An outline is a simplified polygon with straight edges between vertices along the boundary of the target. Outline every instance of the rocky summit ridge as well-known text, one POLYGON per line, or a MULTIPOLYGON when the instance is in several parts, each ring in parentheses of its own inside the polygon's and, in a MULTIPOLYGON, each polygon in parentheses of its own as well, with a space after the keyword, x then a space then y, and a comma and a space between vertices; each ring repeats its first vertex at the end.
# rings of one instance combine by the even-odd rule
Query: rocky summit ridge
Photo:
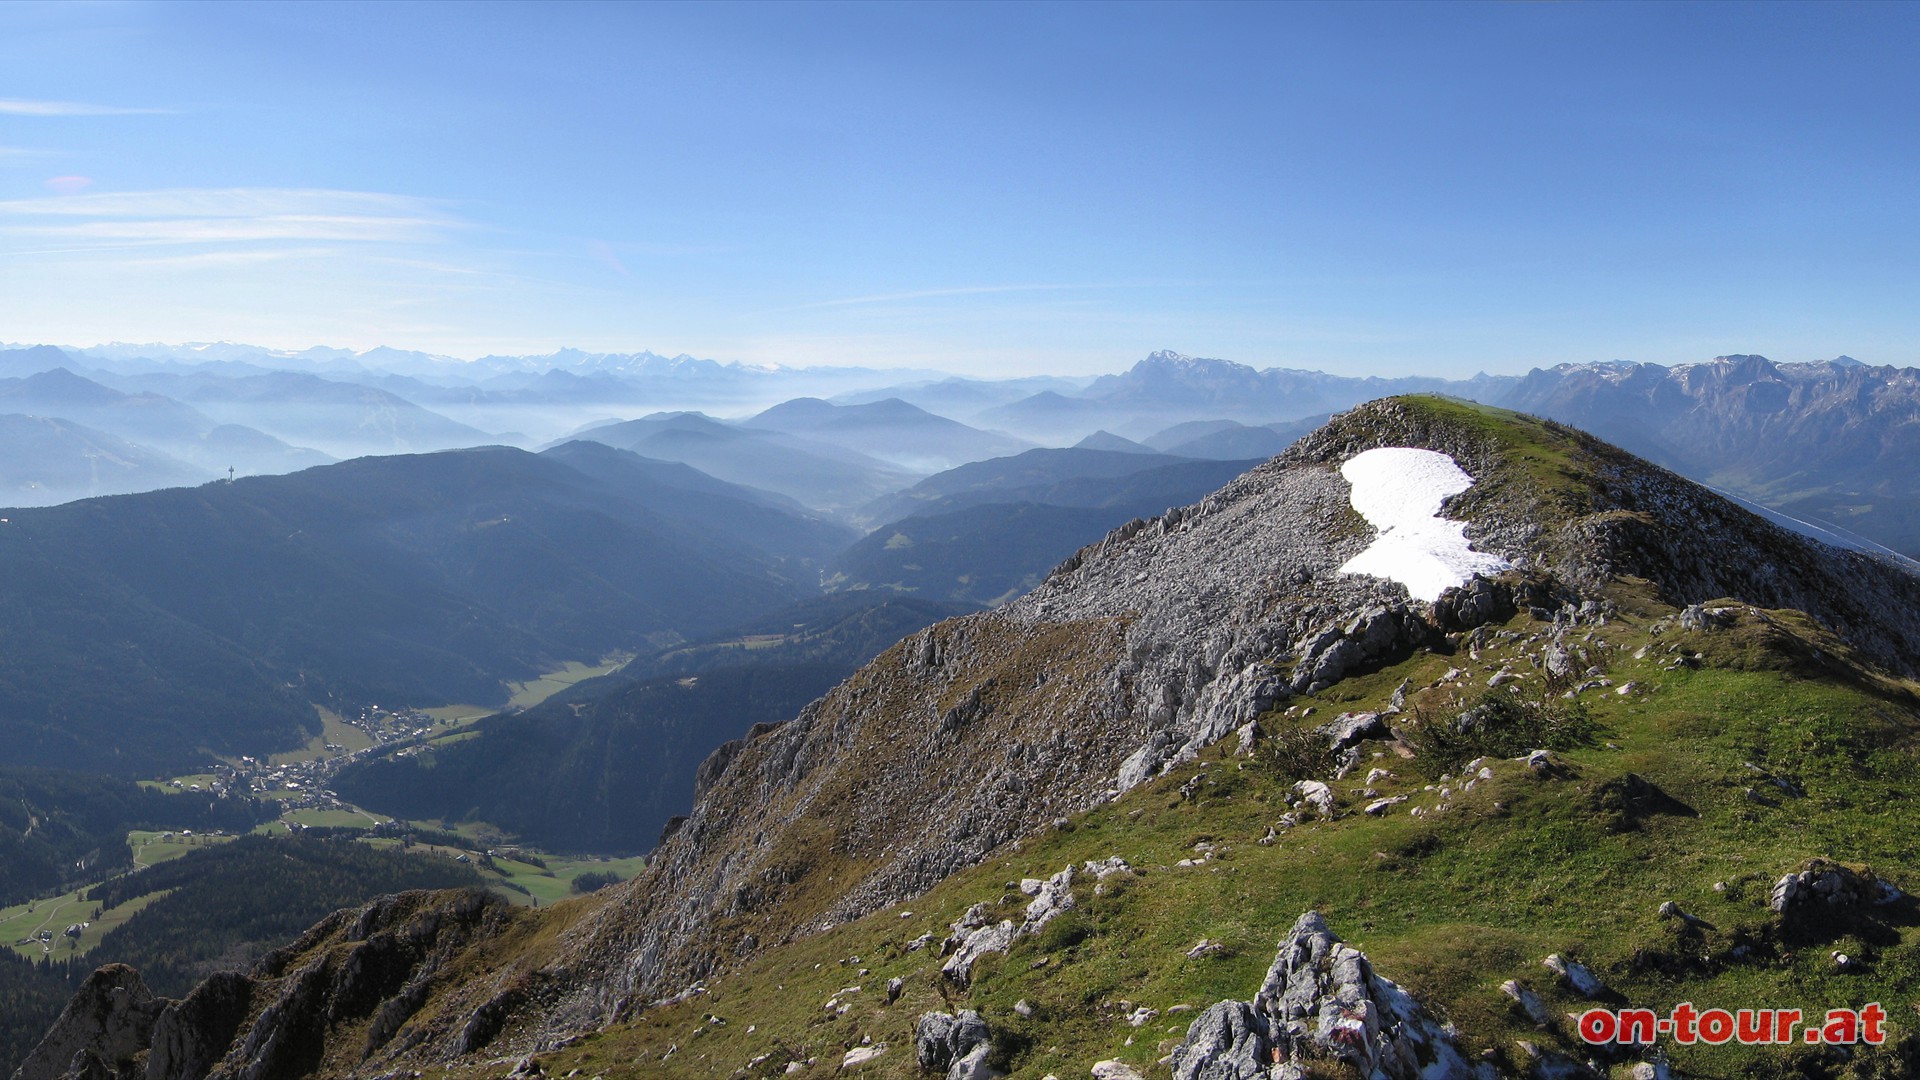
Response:
MULTIPOLYGON (((662 842, 635 881, 550 913, 518 914, 464 900, 406 898, 334 918, 236 984, 161 1007, 150 1028, 195 1051, 191 1068, 178 1050, 91 1048, 101 1067, 154 1080, 347 1074, 367 1076, 536 1053, 700 997, 706 982, 763 956, 903 902, 1197 759, 1238 730, 1250 742, 1258 723, 1425 649, 1478 647, 1489 627, 1526 612, 1552 629, 1561 667, 1573 667, 1564 630, 1603 619, 1622 583, 1703 623, 1722 597, 1759 609, 1793 609, 1889 677, 1911 677, 1920 651, 1920 581, 1870 556, 1825 547, 1770 525, 1706 490, 1567 427, 1450 400, 1421 397, 1378 400, 1350 411, 1197 504, 1129 524, 1064 562, 1039 588, 1001 609, 946 621, 904 640, 786 723, 758 728, 701 766, 695 808, 662 842), (1477 482, 1445 506, 1475 546, 1515 568, 1420 603, 1392 582, 1338 571, 1373 539, 1337 469, 1356 453, 1382 446, 1446 452, 1477 482), (212 1030, 184 1031, 195 997, 225 993, 238 1002, 212 1030)), ((1456 1050, 1404 992, 1347 958, 1349 980, 1383 1003, 1387 1022, 1416 1034, 1414 1050, 1377 1043, 1374 1058, 1414 1062, 1377 1075, 1443 1075, 1456 1050)), ((1259 1052, 1288 1039, 1271 1002, 1298 994, 1282 970, 1279 989, 1213 1018, 1259 1052)), ((55 1032, 33 1080, 89 1065, 71 1025, 55 1032)), ((1290 939, 1312 956, 1335 955, 1328 928, 1303 920, 1290 939)), ((968 933, 1002 925, 984 917, 968 933)))

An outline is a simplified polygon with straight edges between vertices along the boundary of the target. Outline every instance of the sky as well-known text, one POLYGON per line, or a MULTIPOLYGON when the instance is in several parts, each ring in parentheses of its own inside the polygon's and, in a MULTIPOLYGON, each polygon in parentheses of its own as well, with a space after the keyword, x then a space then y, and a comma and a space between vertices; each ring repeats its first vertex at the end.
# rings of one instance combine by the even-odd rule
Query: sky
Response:
POLYGON ((0 3, 0 342, 239 341, 282 348, 391 346, 453 355, 650 350, 756 363, 930 368, 983 376, 1115 372, 1154 349, 1347 374, 1463 375, 1614 358, 1676 364, 1734 352, 1920 366, 1920 64, 1920 6, 1896 4, 806 4, 58 3, 0 3))

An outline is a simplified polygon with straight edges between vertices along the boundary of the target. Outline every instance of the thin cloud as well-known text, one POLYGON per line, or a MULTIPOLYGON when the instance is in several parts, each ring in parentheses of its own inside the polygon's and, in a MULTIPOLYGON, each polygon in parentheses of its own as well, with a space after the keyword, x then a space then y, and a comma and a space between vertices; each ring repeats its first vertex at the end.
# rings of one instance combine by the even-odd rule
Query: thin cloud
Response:
POLYGON ((168 114, 173 110, 154 108, 109 106, 88 103, 21 99, 0 99, 0 115, 59 117, 134 115, 168 114))
POLYGON ((340 254, 340 248, 284 248, 267 250, 229 250, 125 259, 117 261, 119 266, 177 269, 255 265, 299 259, 327 258, 340 254))
POLYGON ((145 192, 85 194, 0 201, 0 234, 68 245, 213 245, 267 241, 395 243, 427 243, 464 224, 427 200, 382 193, 295 189, 177 189, 145 192))

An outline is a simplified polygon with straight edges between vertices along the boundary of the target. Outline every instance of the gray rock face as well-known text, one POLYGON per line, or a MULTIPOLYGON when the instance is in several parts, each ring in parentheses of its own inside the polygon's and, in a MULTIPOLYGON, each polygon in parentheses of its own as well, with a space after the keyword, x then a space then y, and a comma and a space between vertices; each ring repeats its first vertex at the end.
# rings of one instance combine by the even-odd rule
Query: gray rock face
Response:
POLYGON ((976 1046, 952 1064, 947 1073, 947 1080, 995 1080, 1007 1074, 992 1067, 987 1061, 991 1046, 983 1043, 976 1046))
POLYGON ((1344 750, 1368 739, 1389 737, 1391 733, 1378 712, 1359 712, 1355 713, 1344 713, 1322 727, 1321 731, 1327 736, 1332 749, 1344 750))
MULTIPOLYGON (((1070 865, 1046 880, 1032 879, 1023 883, 1023 889, 1034 898, 1028 905, 1023 920, 1017 924, 1008 919, 994 924, 987 916, 987 904, 976 904, 951 925, 952 932, 942 948, 951 955, 941 969, 947 977, 964 986, 969 982, 974 962, 988 953, 1008 951, 1017 937, 1037 932, 1058 915, 1074 908, 1077 903, 1071 889, 1077 869, 1070 865)), ((1116 856, 1102 861, 1084 863, 1084 872, 1100 879, 1131 870, 1125 861, 1116 856)))
MULTIPOLYGON (((101 1067, 113 1069, 146 1048, 156 1018, 168 1002, 154 997, 136 970, 125 965, 112 963, 97 970, 86 979, 41 1043, 29 1053, 13 1076, 13 1080, 57 1080, 76 1063, 76 1057, 89 1053, 101 1067)), ((82 1067, 92 1067, 83 1058, 82 1067)))
POLYGON ((251 979, 240 973, 219 973, 202 982, 185 999, 169 1004, 154 1024, 145 1075, 147 1080, 200 1080, 223 1058, 250 1009, 254 986, 251 979))
POLYGON ((1073 908, 1076 902, 1071 889, 1075 874, 1075 867, 1070 865, 1041 884, 1033 900, 1028 906, 1025 917, 1020 927, 1020 933, 1027 934, 1037 932, 1056 916, 1073 908))
POLYGON ((1366 957, 1334 936, 1316 912, 1304 913, 1284 939, 1259 991, 1251 1002, 1221 1002, 1202 1013, 1190 1027, 1185 1041, 1172 1052, 1171 1063, 1176 1080, 1250 1080, 1254 1077, 1299 1078, 1309 1060, 1339 1059, 1364 1076, 1392 1080, 1480 1075, 1466 1061, 1452 1033, 1395 984, 1375 974, 1366 957))
POLYGON ((930 1012, 922 1015, 915 1025, 915 1048, 916 1060, 923 1071, 948 1072, 977 1049, 984 1050, 990 1043, 990 1030, 984 1021, 974 1010, 962 1010, 956 1014, 930 1012))
POLYGON ((1219 1002, 1203 1011, 1190 1026, 1185 1041, 1173 1051, 1171 1064, 1174 1080, 1268 1080, 1270 1034, 1265 1015, 1246 1002, 1228 1000, 1219 1002))
POLYGON ((1119 675, 1135 687, 1133 719, 1145 736, 1118 772, 1114 786, 1123 791, 1194 755, 1287 697, 1336 678, 1387 651, 1404 629, 1408 600, 1399 585, 1337 572, 1337 567, 1372 541, 1372 531, 1348 506, 1349 486, 1331 466, 1278 461, 1249 472, 1199 504, 1123 529, 1071 559, 1045 583, 1006 609, 1015 618, 1034 621, 1127 618, 1126 654, 1119 675))

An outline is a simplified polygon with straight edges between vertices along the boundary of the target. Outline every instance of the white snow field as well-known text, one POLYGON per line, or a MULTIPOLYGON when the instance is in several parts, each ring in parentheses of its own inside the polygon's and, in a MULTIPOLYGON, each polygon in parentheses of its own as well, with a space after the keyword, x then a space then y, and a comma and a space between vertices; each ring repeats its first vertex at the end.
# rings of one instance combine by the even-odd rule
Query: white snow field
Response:
POLYGON ((1374 543, 1343 565, 1340 571, 1384 578, 1403 584, 1414 598, 1432 602, 1447 588, 1464 584, 1476 573, 1493 573, 1509 566, 1498 556, 1474 551, 1464 536, 1465 523, 1439 517, 1442 501, 1471 487, 1475 481, 1449 455, 1425 449, 1388 447, 1362 452, 1341 465, 1341 472, 1351 485, 1350 505, 1380 532, 1374 543))

